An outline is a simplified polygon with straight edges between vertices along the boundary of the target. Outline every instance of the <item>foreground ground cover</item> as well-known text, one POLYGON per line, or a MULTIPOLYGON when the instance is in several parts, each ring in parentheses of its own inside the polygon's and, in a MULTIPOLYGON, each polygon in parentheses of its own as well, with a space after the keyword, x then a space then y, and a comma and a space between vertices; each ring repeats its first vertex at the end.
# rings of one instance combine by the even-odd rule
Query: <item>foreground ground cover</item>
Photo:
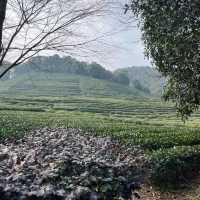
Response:
POLYGON ((177 117, 172 103, 167 104, 155 99, 121 99, 80 97, 50 98, 45 97, 31 98, 20 97, 16 98, 2 98, 0 106, 1 110, 0 113, 1 117, 0 122, 0 137, 2 141, 7 138, 19 137, 31 130, 46 127, 54 128, 58 127, 83 129, 84 132, 89 132, 94 135, 103 136, 110 136, 118 140, 123 144, 134 146, 138 146, 145 150, 146 154, 152 158, 153 167, 154 180, 159 186, 162 182, 167 184, 177 183, 173 180, 179 180, 177 184, 184 183, 198 174, 200 163, 199 159, 200 151, 200 132, 199 121, 200 123, 199 113, 195 113, 185 124, 177 117), (167 177, 173 177, 169 181, 167 177), (179 179, 174 175, 175 172, 179 179))
POLYGON ((143 178, 142 174, 148 172, 144 168, 148 160, 141 149, 135 148, 128 148, 122 145, 108 137, 105 138, 95 137, 88 133, 82 134, 80 129, 69 129, 60 128, 54 129, 44 128, 35 130, 26 135, 23 139, 12 141, 7 141, 0 145, 0 192, 2 200, 10 199, 25 200, 96 200, 94 199, 105 200, 118 199, 122 198, 128 200, 139 186, 139 181, 141 182, 143 178))

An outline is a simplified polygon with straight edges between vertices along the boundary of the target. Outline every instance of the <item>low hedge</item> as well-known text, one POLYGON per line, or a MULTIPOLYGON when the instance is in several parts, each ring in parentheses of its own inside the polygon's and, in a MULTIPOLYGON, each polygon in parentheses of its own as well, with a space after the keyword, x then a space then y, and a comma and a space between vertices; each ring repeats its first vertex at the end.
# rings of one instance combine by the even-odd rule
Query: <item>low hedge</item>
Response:
POLYGON ((191 179, 199 172, 200 168, 200 145, 195 145, 197 146, 181 146, 168 149, 162 149, 157 151, 152 154, 152 160, 153 166, 152 175, 152 179, 154 183, 160 186, 170 187, 171 186, 179 186, 180 184, 188 182, 191 179))

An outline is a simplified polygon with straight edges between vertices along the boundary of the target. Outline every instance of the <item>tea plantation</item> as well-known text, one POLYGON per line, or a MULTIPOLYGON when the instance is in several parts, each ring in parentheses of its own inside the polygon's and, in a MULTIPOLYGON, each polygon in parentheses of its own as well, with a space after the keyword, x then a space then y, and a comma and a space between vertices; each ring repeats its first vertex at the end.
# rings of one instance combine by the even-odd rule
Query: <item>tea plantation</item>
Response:
POLYGON ((128 145, 136 145, 141 146, 151 158, 152 168, 152 180, 157 184, 165 183, 165 185, 178 185, 186 180, 190 180, 200 169, 200 120, 198 111, 184 124, 176 114, 173 103, 165 103, 158 99, 136 98, 129 99, 121 98, 113 98, 85 97, 81 96, 77 97, 31 97, 20 96, 16 97, 0 97, 0 140, 7 138, 20 137, 32 129, 46 127, 67 127, 80 128, 95 135, 104 136, 111 136, 128 145))

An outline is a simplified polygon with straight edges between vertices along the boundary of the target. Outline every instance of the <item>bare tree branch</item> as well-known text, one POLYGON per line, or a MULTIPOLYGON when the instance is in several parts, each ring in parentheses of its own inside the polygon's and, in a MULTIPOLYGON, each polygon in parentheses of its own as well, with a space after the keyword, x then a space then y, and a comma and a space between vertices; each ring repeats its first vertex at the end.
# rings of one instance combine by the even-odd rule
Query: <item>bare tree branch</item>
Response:
POLYGON ((93 39, 89 38, 83 41, 81 37, 81 32, 79 35, 79 26, 85 27, 81 23, 86 23, 86 19, 92 16, 100 16, 105 10, 106 0, 31 0, 1 0, 0 3, 0 66, 1 70, 0 74, 0 78, 4 76, 9 70, 42 51, 48 50, 49 51, 57 51, 66 52, 75 48, 86 45, 90 42, 94 41, 97 37, 93 39), (11 61, 7 68, 4 68, 3 63, 7 60, 11 61), (12 56, 12 60, 8 59, 12 56))
MULTIPOLYGON (((0 3, 0 56, 2 55, 3 51, 3 45, 2 41, 3 33, 3 26, 5 18, 6 12, 7 0, 1 0, 0 3)), ((0 64, 1 66, 1 61, 0 64)))

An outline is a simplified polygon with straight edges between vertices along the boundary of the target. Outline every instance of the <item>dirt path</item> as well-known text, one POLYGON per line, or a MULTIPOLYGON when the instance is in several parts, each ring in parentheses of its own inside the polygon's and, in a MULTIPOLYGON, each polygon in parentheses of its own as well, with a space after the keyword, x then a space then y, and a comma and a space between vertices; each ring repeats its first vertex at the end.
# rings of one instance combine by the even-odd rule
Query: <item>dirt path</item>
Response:
MULTIPOLYGON (((190 187, 186 189, 179 190, 171 192, 163 192, 157 188, 151 186, 153 185, 149 183, 147 185, 147 183, 143 185, 141 191, 140 190, 141 199, 146 200, 193 200, 193 198, 198 197, 200 197, 200 176, 198 176, 192 183, 188 183, 190 184, 190 187)), ((195 200, 197 200, 196 198, 195 200)))

